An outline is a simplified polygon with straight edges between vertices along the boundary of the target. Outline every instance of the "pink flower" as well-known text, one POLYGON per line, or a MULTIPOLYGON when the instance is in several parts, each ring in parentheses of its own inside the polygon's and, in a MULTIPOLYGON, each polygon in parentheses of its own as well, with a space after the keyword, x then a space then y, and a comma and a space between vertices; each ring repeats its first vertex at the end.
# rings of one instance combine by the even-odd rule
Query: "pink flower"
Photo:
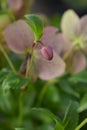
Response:
MULTIPOLYGON (((58 29, 54 27, 45 27, 43 34, 43 35, 40 40, 40 41, 37 42, 37 45, 34 51, 34 61, 35 61, 38 74, 38 76, 42 79, 47 80, 63 75, 65 71, 65 64, 61 57, 60 56, 63 46, 63 41, 62 34, 58 33, 58 29)), ((16 53, 21 54, 26 53, 30 53, 31 55, 31 50, 34 45, 34 41, 35 39, 34 34, 32 30, 27 24, 25 21, 21 20, 15 22, 8 27, 4 30, 4 36, 5 40, 7 43, 9 48, 16 53)))

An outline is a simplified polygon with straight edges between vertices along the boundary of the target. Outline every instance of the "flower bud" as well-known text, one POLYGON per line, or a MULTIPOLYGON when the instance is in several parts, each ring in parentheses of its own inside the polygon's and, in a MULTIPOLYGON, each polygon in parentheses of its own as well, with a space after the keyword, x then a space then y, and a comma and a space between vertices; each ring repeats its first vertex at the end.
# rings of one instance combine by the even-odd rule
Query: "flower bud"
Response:
POLYGON ((53 51, 51 47, 47 46, 43 46, 41 50, 41 53, 45 59, 50 60, 53 58, 53 51))

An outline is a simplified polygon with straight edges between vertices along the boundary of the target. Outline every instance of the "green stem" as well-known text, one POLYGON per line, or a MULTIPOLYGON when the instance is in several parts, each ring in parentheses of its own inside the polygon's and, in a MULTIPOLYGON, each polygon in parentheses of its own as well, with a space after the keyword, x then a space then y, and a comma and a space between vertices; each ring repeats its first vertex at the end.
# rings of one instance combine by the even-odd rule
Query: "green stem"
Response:
POLYGON ((13 65, 6 52, 1 44, 0 45, 0 49, 6 59, 7 60, 9 65, 15 74, 17 74, 17 72, 13 65))
POLYGON ((27 78, 29 75, 32 64, 33 60, 34 52, 34 48, 35 50, 36 45, 32 48, 31 57, 29 61, 28 59, 27 65, 25 77, 27 78))
POLYGON ((59 81, 56 79, 53 80, 49 80, 43 87, 41 91, 38 99, 37 106, 40 106, 41 103, 44 98, 46 92, 49 86, 59 81))
POLYGON ((85 120, 81 122, 80 125, 79 124, 75 130, 80 130, 87 122, 87 118, 85 119, 83 119, 85 120))

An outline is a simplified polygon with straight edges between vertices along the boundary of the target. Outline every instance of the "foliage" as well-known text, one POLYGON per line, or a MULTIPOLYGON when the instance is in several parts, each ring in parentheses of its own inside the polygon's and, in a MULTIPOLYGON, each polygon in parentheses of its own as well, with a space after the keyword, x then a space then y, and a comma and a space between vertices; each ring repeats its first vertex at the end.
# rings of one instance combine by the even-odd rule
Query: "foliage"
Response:
MULTIPOLYGON (((0 50, 0 130, 36 130, 74 130, 87 129, 87 126, 84 124, 87 124, 87 67, 87 33, 87 15, 80 18, 76 13, 76 12, 70 9, 64 12, 63 16, 59 15, 54 15, 53 19, 45 27, 44 20, 44 16, 33 14, 29 14, 28 6, 25 1, 19 0, 14 2, 9 0, 2 0, 0 7, 0 50), (56 27, 60 25, 60 30, 56 27), (56 19, 58 19, 58 23, 57 24, 56 19), (50 23, 54 25, 55 26, 51 26, 50 23)), ((30 3, 27 1, 29 5, 30 3)))

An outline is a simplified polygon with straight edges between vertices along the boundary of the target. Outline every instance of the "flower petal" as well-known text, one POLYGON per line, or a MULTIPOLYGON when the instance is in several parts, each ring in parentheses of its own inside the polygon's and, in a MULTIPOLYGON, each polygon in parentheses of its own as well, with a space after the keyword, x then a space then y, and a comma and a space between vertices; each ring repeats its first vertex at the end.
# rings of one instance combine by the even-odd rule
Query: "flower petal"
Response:
POLYGON ((20 10, 22 8, 23 4, 23 0, 7 0, 8 6, 15 11, 20 10))
POLYGON ((81 35, 83 39, 83 43, 84 42, 83 44, 86 46, 83 48, 87 48, 87 15, 85 15, 81 18, 80 23, 81 27, 80 30, 81 35))
POLYGON ((65 12, 62 18, 61 25, 62 32, 64 33, 65 37, 69 39, 69 40, 73 40, 73 38, 77 36, 79 34, 80 28, 80 21, 78 16, 73 10, 69 10, 65 12))
POLYGON ((86 61, 86 59, 83 53, 79 51, 75 53, 74 54, 72 61, 72 72, 75 73, 79 72, 85 69, 87 64, 86 61))
POLYGON ((51 60, 46 60, 44 57, 39 54, 37 61, 37 64, 38 74, 41 79, 46 80, 52 79, 59 76, 63 75, 65 71, 65 64, 63 60, 57 55, 57 52, 56 54, 54 50, 53 55, 53 59, 51 60))
POLYGON ((26 21, 20 20, 16 22, 15 22, 9 26, 4 30, 4 36, 5 40, 7 43, 9 48, 13 51, 17 53, 23 53, 27 49, 31 47, 34 41, 34 35, 31 29, 27 24, 27 23, 24 22, 26 21))
POLYGON ((41 39, 41 41, 44 45, 49 46, 57 52, 55 53, 58 53, 60 55, 64 47, 64 41, 62 33, 58 33, 58 29, 56 28, 51 27, 47 27, 44 29, 44 33, 41 39))

